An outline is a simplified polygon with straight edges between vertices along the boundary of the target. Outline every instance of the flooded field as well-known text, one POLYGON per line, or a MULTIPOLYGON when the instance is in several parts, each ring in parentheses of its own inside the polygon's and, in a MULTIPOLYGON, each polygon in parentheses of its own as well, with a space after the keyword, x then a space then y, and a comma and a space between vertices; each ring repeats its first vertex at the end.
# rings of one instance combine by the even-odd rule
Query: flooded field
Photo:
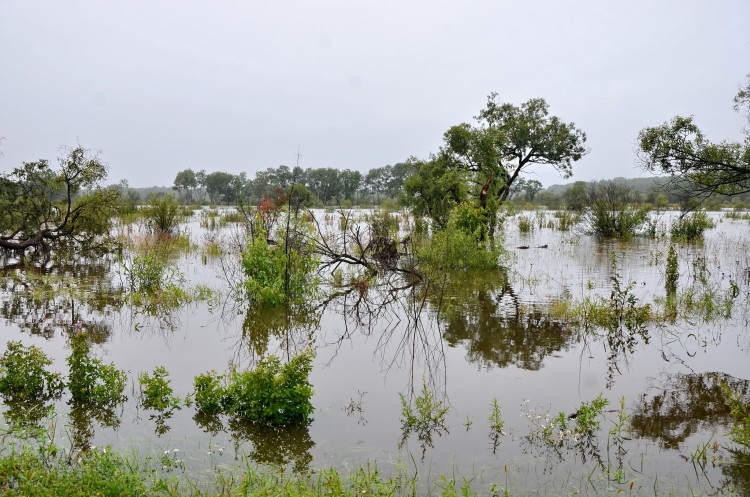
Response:
MULTIPOLYGON (((91 355, 127 372, 127 399, 108 412, 81 408, 64 393, 51 416, 4 402, 5 419, 50 427, 59 445, 71 447, 109 446, 163 459, 163 470, 208 480, 219 469, 243 468, 246 458, 261 464, 282 465, 297 471, 326 467, 353 468, 375 462, 382 472, 418 473, 421 481, 467 477, 477 489, 488 489, 493 482, 517 495, 613 494, 619 491, 634 495, 750 492, 750 462, 727 437, 732 421, 727 390, 750 400, 750 285, 750 222, 713 213, 716 224, 699 243, 673 243, 678 257, 678 292, 673 309, 665 296, 665 274, 670 243, 669 235, 622 242, 599 240, 577 226, 562 231, 552 212, 524 212, 504 219, 504 270, 447 274, 428 285, 386 275, 367 287, 322 285, 319 298, 292 309, 261 313, 238 301, 231 291, 232 265, 209 250, 212 241, 231 232, 232 226, 210 229, 197 212, 183 228, 191 243, 175 260, 180 284, 203 296, 176 309, 134 305, 123 298, 124 277, 117 262, 40 272, 7 269, 0 273, 0 331, 4 347, 10 340, 40 347, 54 362, 49 369, 66 374, 75 334, 88 336, 91 355), (307 425, 290 428, 270 428, 197 413, 194 404, 159 413, 139 403, 139 375, 164 366, 178 398, 190 397, 196 374, 251 367, 268 354, 286 359, 312 349, 313 421, 307 425), (605 327, 595 317, 600 307, 621 309, 621 319, 605 327), (409 412, 418 419, 434 417, 427 423, 409 422, 409 412), (520 232, 521 216, 531 222, 520 232)), ((676 214, 654 216, 657 235, 676 214)))

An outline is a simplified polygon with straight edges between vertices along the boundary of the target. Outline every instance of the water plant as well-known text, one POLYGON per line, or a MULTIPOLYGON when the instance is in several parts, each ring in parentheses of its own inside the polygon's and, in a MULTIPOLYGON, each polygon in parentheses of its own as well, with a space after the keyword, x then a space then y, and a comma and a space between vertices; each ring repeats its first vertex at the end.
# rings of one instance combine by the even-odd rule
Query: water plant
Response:
POLYGON ((283 365, 277 356, 270 356, 260 361, 255 370, 233 371, 226 377, 212 372, 196 376, 194 380, 195 391, 194 396, 197 408, 202 412, 208 414, 216 414, 225 413, 235 419, 276 426, 305 424, 309 422, 314 411, 311 401, 313 389, 309 381, 313 356, 312 351, 306 351, 294 357, 283 365))
POLYGON ((688 216, 682 215, 670 226, 670 234, 673 240, 691 241, 701 239, 706 229, 712 228, 715 226, 714 222, 710 219, 705 211, 695 211, 688 216))
POLYGON ((162 412, 167 411, 173 411, 179 409, 183 400, 176 396, 170 384, 169 377, 169 372, 162 366, 158 366, 150 374, 146 372, 140 373, 138 377, 140 385, 140 404, 145 409, 150 409, 162 412))
POLYGON ((242 265, 245 276, 244 285, 245 292, 252 302, 258 305, 270 307, 301 300, 312 292, 316 286, 315 271, 318 265, 317 257, 313 253, 309 239, 301 232, 289 228, 282 234, 283 240, 280 244, 270 243, 261 229, 249 242, 242 254, 242 265))
POLYGON ((443 401, 436 399, 435 395, 431 392, 426 383, 423 382, 421 393, 414 397, 413 406, 404 394, 399 394, 402 406, 401 413, 402 435, 399 446, 403 446, 411 433, 416 433, 424 454, 427 447, 433 447, 433 435, 440 435, 448 430, 444 420, 451 408, 443 401))
POLYGON ((667 258, 666 265, 665 281, 666 293, 668 297, 676 295, 679 275, 678 260, 676 251, 674 246, 670 245, 667 258))
POLYGON ((67 384, 71 394, 73 402, 91 405, 101 409, 112 409, 127 398, 124 393, 127 378, 126 372, 116 369, 115 364, 105 364, 99 359, 90 356, 90 346, 85 335, 78 334, 71 337, 71 353, 67 360, 69 371, 67 384))
POLYGON ((502 418, 500 406, 496 398, 493 398, 490 408, 490 414, 488 419, 490 432, 490 439, 492 443, 493 453, 495 453, 499 445, 500 437, 505 434, 503 430, 504 426, 504 421, 502 418))
POLYGON ((0 395, 10 401, 45 401, 59 397, 64 387, 64 383, 60 374, 49 372, 46 368, 51 365, 52 361, 41 349, 34 345, 26 346, 17 341, 8 341, 6 350, 0 358, 0 395))

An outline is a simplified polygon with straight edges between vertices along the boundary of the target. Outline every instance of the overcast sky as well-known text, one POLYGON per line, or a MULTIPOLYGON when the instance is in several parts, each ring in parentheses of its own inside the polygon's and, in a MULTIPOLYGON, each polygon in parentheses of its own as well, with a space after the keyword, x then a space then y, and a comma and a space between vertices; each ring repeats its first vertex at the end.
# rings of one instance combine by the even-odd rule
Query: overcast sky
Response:
MULTIPOLYGON (((586 131, 591 153, 575 165, 572 181, 641 175, 634 154, 637 131, 680 115, 692 115, 711 139, 740 140, 743 119, 733 111, 731 99, 750 71, 750 1, 635 0, 625 1, 321 0, 312 1, 0 0, 0 172, 43 157, 55 162, 61 147, 79 144, 98 151, 110 168, 111 183, 127 178, 132 186, 171 185, 179 169, 253 173, 280 164, 293 165, 300 150, 300 166, 366 170, 438 151, 445 129, 462 122, 472 122, 491 91, 499 92, 501 100, 519 104, 533 97, 545 97, 552 113, 586 131)), ((547 185, 563 182, 549 166, 536 166, 530 176, 547 185)))

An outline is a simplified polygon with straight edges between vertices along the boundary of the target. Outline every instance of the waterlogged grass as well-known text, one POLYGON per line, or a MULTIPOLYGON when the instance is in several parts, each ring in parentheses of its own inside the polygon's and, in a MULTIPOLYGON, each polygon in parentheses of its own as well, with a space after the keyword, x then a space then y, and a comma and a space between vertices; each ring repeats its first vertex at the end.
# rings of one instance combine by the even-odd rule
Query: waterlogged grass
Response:
POLYGON ((193 497, 203 496, 248 497, 288 496, 293 497, 392 497, 409 496, 472 497, 480 495, 509 495, 504 488, 494 484, 489 485, 486 493, 474 490, 471 478, 457 479, 443 476, 427 487, 404 469, 397 469, 389 477, 380 472, 376 465, 368 465, 347 471, 331 468, 298 474, 247 465, 243 471, 230 474, 217 473, 216 481, 208 484, 195 482, 187 478, 178 478, 169 474, 171 457, 142 459, 105 449, 97 449, 72 455, 52 447, 34 448, 28 446, 21 448, 4 448, 0 454, 0 494, 33 497, 128 496, 193 497))

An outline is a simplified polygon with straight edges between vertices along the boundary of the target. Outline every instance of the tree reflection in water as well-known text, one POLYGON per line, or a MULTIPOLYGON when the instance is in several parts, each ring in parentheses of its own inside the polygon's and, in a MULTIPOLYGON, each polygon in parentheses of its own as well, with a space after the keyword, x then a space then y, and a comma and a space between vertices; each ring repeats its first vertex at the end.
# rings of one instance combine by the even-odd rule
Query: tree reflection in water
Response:
MULTIPOLYGON (((726 433, 733 422, 724 386, 738 392, 745 403, 750 402, 750 380, 738 379, 723 373, 709 372, 698 374, 680 374, 666 375, 650 389, 653 391, 642 396, 631 415, 631 429, 637 437, 655 440, 664 449, 676 450, 693 449, 684 447, 684 442, 691 436, 703 432, 726 433)), ((724 486, 743 490, 739 494, 747 495, 750 491, 750 459, 748 455, 729 448, 732 459, 721 463, 721 470, 725 477, 724 486)))
POLYGON ((443 326, 443 335, 449 346, 466 345, 468 361, 488 368, 514 366, 528 370, 537 370, 542 367, 545 357, 568 348, 579 339, 571 327, 550 317, 545 306, 525 305, 520 302, 509 282, 507 273, 503 270, 489 272, 471 272, 451 274, 442 294, 431 294, 430 301, 439 311, 440 322, 443 326))
POLYGON ((245 442, 250 442, 254 449, 247 455, 255 463, 280 467, 291 466, 294 471, 302 472, 307 470, 313 458, 311 452, 315 445, 309 433, 308 425, 270 427, 230 418, 226 425, 219 416, 206 414, 198 412, 193 418, 197 425, 207 432, 215 435, 221 432, 228 432, 233 440, 236 458, 243 454, 241 447, 245 442))
POLYGON ((125 301, 125 293, 120 285, 113 283, 110 278, 110 266, 106 261, 101 263, 90 262, 73 266, 66 266, 46 271, 34 268, 14 269, 5 269, 0 271, 0 316, 20 328, 23 332, 49 339, 68 330, 86 328, 88 334, 99 344, 108 340, 112 332, 107 320, 116 314, 122 307, 125 301))

